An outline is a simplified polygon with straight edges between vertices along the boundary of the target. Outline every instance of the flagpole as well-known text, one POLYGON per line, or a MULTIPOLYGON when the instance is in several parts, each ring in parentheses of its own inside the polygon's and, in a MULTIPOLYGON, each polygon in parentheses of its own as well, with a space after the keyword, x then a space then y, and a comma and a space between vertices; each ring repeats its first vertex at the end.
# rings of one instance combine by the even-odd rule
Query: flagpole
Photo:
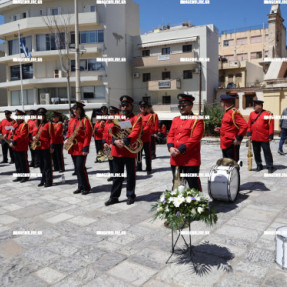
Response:
POLYGON ((21 48, 20 33, 20 26, 18 23, 18 31, 19 47, 19 52, 20 68, 20 72, 21 88, 21 96, 22 110, 25 111, 24 108, 24 103, 23 88, 23 80, 22 71, 21 52, 21 48))

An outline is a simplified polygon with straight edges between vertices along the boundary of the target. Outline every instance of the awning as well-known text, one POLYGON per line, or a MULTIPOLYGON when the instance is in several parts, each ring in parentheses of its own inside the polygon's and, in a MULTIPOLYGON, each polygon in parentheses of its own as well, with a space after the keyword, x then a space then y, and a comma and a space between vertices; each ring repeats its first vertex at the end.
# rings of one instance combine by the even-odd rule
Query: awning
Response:
POLYGON ((228 93, 231 95, 237 95, 239 93, 237 91, 233 90, 228 93))
POLYGON ((174 44, 181 43, 189 42, 193 42, 197 41, 197 36, 193 37, 189 37, 180 39, 176 39, 160 41, 149 42, 140 44, 137 45, 141 48, 145 48, 158 46, 174 44))
POLYGON ((244 93, 245 95, 256 94, 256 91, 254 90, 246 90, 248 91, 244 91, 244 93))

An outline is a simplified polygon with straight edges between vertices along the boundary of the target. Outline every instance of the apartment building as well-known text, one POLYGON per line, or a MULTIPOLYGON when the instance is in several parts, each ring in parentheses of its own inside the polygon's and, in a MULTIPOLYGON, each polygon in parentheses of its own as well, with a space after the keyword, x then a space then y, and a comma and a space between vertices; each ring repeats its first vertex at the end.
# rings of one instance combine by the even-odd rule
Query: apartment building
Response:
POLYGON ((210 103, 213 101, 218 83, 218 52, 217 48, 218 34, 217 28, 213 25, 197 26, 193 26, 187 22, 181 25, 172 27, 166 26, 161 29, 157 29, 149 33, 134 37, 134 46, 133 75, 134 79, 133 92, 136 101, 146 100, 153 104, 154 109, 163 120, 169 120, 178 115, 177 100, 177 94, 182 93, 192 94, 195 97, 194 110, 197 114, 199 112, 200 82, 201 80, 201 95, 202 111, 205 102, 210 103), (185 59, 197 59, 193 61, 185 61, 185 59))
MULTIPOLYGON (((6 89, 0 89, 0 107, 3 106, 7 106, 7 100, 6 89)), ((0 82, 2 82, 6 81, 6 68, 4 64, 0 64, 0 82)), ((0 58, 5 56, 5 45, 1 43, 0 46, 0 58)))
MULTIPOLYGON (((25 109, 29 109, 37 105, 43 106, 50 110, 68 110, 67 87, 66 75, 62 68, 57 47, 65 54, 66 50, 65 40, 68 34, 70 38, 71 78, 71 99, 76 101, 75 90, 75 38, 74 27, 75 23, 74 10, 74 1, 64 0, 60 1, 50 0, 43 1, 43 5, 27 5, 15 4, 11 1, 0 1, 0 14, 4 16, 4 24, 0 25, 0 39, 5 40, 5 56, 0 58, 0 64, 4 64, 6 68, 7 80, 0 82, 0 89, 6 89, 8 106, 12 109, 21 108, 20 87, 20 66, 18 62, 14 62, 13 58, 19 57, 19 50, 18 29, 27 48, 31 51, 32 57, 37 59, 42 58, 42 62, 26 62, 22 64, 23 83, 25 109), (57 38, 49 29, 46 23, 48 19, 55 19, 60 28, 70 27, 71 33, 60 32, 60 43, 57 44, 57 38)), ((128 0, 126 5, 97 5, 91 0, 78 0, 80 52, 80 64, 81 100, 87 103, 87 109, 97 108, 104 104, 117 105, 119 96, 123 94, 132 94, 132 69, 130 63, 132 59, 132 37, 140 34, 139 21, 139 6, 133 0, 128 0), (99 58, 119 58, 122 62, 113 62, 99 61, 99 58)))

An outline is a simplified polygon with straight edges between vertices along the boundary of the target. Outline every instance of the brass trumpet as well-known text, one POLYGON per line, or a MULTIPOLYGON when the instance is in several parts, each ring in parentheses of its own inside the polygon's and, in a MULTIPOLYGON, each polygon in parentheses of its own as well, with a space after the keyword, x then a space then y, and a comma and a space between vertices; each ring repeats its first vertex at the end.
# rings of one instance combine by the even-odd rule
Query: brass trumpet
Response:
MULTIPOLYGON (((130 134, 132 130, 130 129, 121 129, 120 125, 118 120, 113 120, 114 124, 114 126, 109 129, 109 134, 114 138, 118 140, 118 139, 122 139, 122 140, 128 137, 130 134)), ((143 143, 141 139, 138 139, 134 142, 129 144, 128 146, 124 145, 124 146, 129 152, 133 153, 137 153, 142 149, 143 145, 143 143)))

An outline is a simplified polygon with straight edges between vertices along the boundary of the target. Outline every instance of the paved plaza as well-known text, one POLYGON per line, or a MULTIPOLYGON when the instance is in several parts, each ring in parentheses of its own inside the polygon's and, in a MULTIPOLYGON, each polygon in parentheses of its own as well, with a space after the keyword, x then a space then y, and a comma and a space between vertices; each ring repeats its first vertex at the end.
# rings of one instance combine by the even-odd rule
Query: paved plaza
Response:
MULTIPOLYGON (((214 206, 218 212, 218 221, 215 226, 209 227, 200 222, 193 222, 190 229, 198 235, 192 235, 192 262, 187 253, 183 253, 180 248, 185 248, 183 240, 179 239, 177 251, 168 264, 165 263, 170 255, 171 245, 171 231, 163 226, 163 221, 154 221, 150 209, 163 191, 171 188, 171 174, 167 149, 165 145, 157 146, 157 159, 153 161, 154 174, 147 176, 145 171, 137 173, 136 202, 132 205, 126 205, 125 182, 119 204, 107 207, 103 204, 109 197, 111 183, 104 178, 97 177, 98 173, 108 172, 108 162, 94 164, 96 154, 93 143, 86 164, 93 192, 87 196, 72 193, 77 187, 70 156, 64 150, 66 163, 65 184, 58 172, 54 173, 54 184, 51 188, 37 187, 39 179, 34 178, 26 183, 13 183, 14 165, 4 164, 0 166, 0 286, 34 287, 51 286, 71 287, 78 286, 140 286, 151 287, 184 286, 214 286, 218 287, 257 286, 287 286, 287 273, 274 263, 275 250, 274 233, 276 228, 287 225, 287 178, 271 177, 264 177, 265 169, 260 172, 247 171, 247 148, 244 143, 241 148, 241 155, 244 165, 241 169, 241 190, 236 203, 215 202, 214 206), (37 231, 38 235, 15 234, 18 231, 37 231), (102 231, 110 231, 115 234, 100 234, 102 231)), ((219 143, 205 138, 202 144, 202 160, 201 173, 207 173, 221 156, 219 143)), ((271 144, 277 173, 287 173, 286 156, 281 156, 277 153, 278 140, 271 144)), ((202 178, 203 192, 207 197, 207 178, 202 178)), ((31 169, 30 172, 38 173, 40 169, 31 169)))

